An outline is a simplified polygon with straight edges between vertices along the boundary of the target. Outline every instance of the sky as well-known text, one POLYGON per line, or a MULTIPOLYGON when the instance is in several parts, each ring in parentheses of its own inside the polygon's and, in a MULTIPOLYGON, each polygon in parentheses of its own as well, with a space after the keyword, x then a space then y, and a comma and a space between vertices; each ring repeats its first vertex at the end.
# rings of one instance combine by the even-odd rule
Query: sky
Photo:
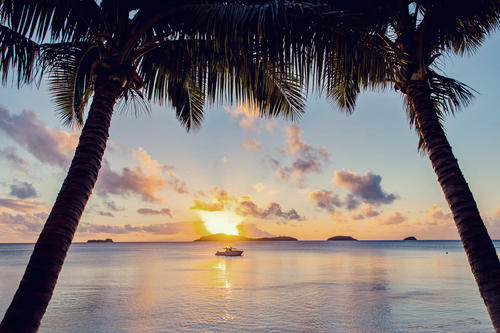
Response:
MULTIPOLYGON (((400 239, 412 235, 420 239, 458 239, 456 228, 428 158, 417 151, 417 138, 404 113, 401 95, 391 91, 374 91, 361 93, 354 114, 341 113, 333 103, 320 96, 309 96, 304 117, 294 122, 278 119, 260 119, 245 105, 224 103, 207 108, 204 123, 199 130, 187 133, 176 120, 174 110, 166 105, 151 104, 150 111, 137 115, 124 105, 117 105, 112 122, 109 142, 97 183, 75 235, 75 241, 99 238, 111 238, 116 241, 191 241, 223 224, 251 237, 286 235, 303 240, 323 240, 335 235, 349 235, 361 240, 400 239)), ((43 82, 40 87, 0 87, 0 242, 35 242, 60 188, 78 141, 79 131, 62 125, 46 86, 43 82)), ((492 238, 500 240, 500 112, 498 104, 500 65, 500 33, 489 38, 475 56, 443 56, 441 67, 444 73, 469 85, 477 91, 475 100, 462 112, 446 119, 446 133, 492 238)))

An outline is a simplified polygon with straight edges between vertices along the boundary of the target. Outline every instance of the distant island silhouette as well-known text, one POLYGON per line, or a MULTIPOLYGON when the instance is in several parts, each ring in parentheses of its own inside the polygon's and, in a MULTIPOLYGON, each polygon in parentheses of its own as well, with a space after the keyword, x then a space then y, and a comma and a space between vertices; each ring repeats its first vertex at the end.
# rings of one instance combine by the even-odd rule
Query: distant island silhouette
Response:
POLYGON ((88 240, 87 243, 114 243, 112 239, 108 238, 106 239, 104 239, 88 240))
POLYGON ((328 239, 328 241, 356 241, 358 240, 350 236, 333 236, 328 239))
POLYGON ((298 239, 292 237, 284 236, 271 237, 253 238, 237 235, 227 235, 223 233, 216 233, 218 234, 213 234, 201 237, 193 241, 215 241, 226 242, 249 241, 297 241, 298 239))
POLYGON ((404 241, 410 241, 411 240, 416 241, 417 240, 416 237, 412 236, 410 236, 405 238, 404 237, 404 241))

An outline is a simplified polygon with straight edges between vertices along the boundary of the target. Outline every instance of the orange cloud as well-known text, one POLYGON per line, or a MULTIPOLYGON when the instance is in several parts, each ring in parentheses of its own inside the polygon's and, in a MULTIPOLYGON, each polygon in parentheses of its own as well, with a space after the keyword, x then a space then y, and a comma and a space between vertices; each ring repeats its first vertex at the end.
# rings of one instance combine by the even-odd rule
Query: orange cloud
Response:
POLYGON ((275 120, 266 120, 259 117, 261 113, 257 106, 251 103, 240 103, 235 106, 225 106, 224 109, 230 114, 232 119, 240 119, 239 124, 241 128, 247 131, 260 132, 263 128, 272 133, 274 128, 278 127, 278 122, 275 120))
POLYGON ((441 207, 442 206, 436 205, 431 205, 429 208, 429 212, 428 212, 426 217, 426 221, 431 222, 439 222, 439 223, 443 222, 448 223, 452 218, 452 214, 450 213, 445 213, 441 207))
POLYGON ((129 167, 125 167, 119 173, 112 170, 107 160, 104 161, 96 186, 96 193, 103 196, 107 196, 110 194, 125 196, 132 194, 140 195, 144 201, 153 202, 163 202, 164 200, 160 195, 165 189, 169 188, 179 193, 183 194, 188 192, 185 188, 185 184, 174 172, 173 167, 160 164, 158 161, 152 159, 145 150, 140 147, 132 153, 132 157, 139 164, 129 167))
POLYGON ((194 200, 193 206, 190 208, 191 210, 220 211, 233 211, 239 215, 245 217, 252 217, 262 219, 278 218, 284 220, 304 220, 305 218, 298 213, 295 209, 284 210, 279 203, 271 202, 264 208, 259 207, 249 196, 236 197, 231 195, 225 190, 214 187, 211 191, 209 201, 194 200))
POLYGON ((398 211, 395 211, 390 214, 386 216, 383 217, 379 217, 375 218, 376 223, 380 225, 391 225, 400 224, 406 221, 408 219, 398 211))

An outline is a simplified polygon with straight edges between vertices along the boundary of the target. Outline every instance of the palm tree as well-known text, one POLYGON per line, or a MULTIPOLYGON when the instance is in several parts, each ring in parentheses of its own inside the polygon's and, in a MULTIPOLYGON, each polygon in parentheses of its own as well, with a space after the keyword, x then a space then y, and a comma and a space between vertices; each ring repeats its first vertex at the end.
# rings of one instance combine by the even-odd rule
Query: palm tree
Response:
MULTIPOLYGON (((339 1, 319 0, 314 3, 324 5, 319 14, 314 12, 288 24, 287 30, 290 34, 288 47, 291 53, 287 59, 294 58, 303 77, 325 93, 337 103, 340 108, 350 112, 354 109, 357 95, 362 90, 392 88, 403 95, 409 120, 416 130, 420 138, 419 147, 427 153, 450 208, 472 271, 496 331, 500 333, 500 263, 493 244, 481 217, 475 201, 446 137, 443 127, 443 119, 468 104, 473 96, 472 89, 460 82, 440 74, 437 64, 442 55, 453 54, 474 54, 488 35, 500 26, 500 2, 496 0, 482 0, 473 2, 464 2, 447 0, 431 1, 427 0, 339 1)), ((280 45, 276 52, 283 52, 280 45)))
POLYGON ((68 124, 84 125, 69 171, 36 244, 19 287, 0 325, 0 332, 32 332, 37 330, 53 292, 56 282, 80 219, 96 181, 106 146, 114 105, 120 99, 145 99, 161 103, 169 103, 175 108, 177 117, 186 129, 196 128, 202 122, 204 104, 217 102, 223 99, 236 99, 253 103, 266 115, 282 114, 290 118, 298 117, 304 106, 304 99, 299 83, 292 76, 278 73, 271 65, 230 46, 228 39, 221 41, 211 36, 209 30, 203 31, 198 23, 194 30, 193 14, 209 16, 212 10, 225 10, 225 5, 207 1, 166 1, 159 4, 155 1, 111 0, 42 0, 36 1, 4 0, 0 7, 0 58, 0 68, 5 84, 14 71, 13 80, 19 85, 39 80, 46 74, 56 104, 63 120, 68 124), (84 122, 84 112, 91 97, 92 101, 84 122))

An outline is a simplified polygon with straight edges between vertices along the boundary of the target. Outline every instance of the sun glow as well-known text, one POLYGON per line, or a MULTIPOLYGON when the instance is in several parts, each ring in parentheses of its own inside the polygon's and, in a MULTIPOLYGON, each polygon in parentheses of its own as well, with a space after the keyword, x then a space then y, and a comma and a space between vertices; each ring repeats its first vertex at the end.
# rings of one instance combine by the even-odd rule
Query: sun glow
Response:
POLYGON ((245 218, 231 211, 216 211, 194 210, 200 217, 208 231, 213 234, 218 233, 223 233, 229 235, 238 235, 239 231, 237 225, 241 223, 245 218))

